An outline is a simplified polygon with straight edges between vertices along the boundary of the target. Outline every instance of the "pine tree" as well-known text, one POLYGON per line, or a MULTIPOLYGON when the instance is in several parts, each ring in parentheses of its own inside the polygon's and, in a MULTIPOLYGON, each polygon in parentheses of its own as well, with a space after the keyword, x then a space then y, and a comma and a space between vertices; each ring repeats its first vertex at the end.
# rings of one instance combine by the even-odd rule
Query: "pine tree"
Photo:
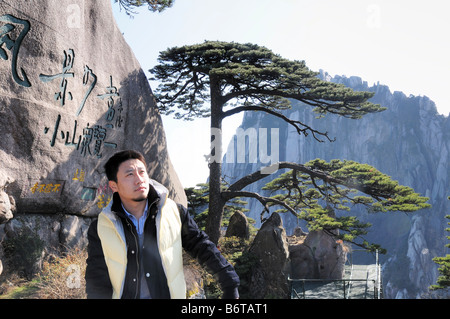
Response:
MULTIPOLYGON (((292 120, 283 115, 282 111, 291 107, 291 100, 297 100, 302 102, 319 116, 325 116, 330 113, 357 120, 366 114, 384 111, 382 106, 368 102, 374 93, 370 92, 357 92, 343 85, 321 80, 316 72, 309 70, 304 61, 290 60, 283 58, 264 47, 253 44, 242 44, 231 42, 207 41, 200 44, 170 48, 160 53, 157 66, 150 70, 153 75, 152 79, 161 82, 154 93, 161 113, 167 115, 171 114, 178 119, 191 120, 195 118, 210 117, 212 147, 209 164, 210 171, 209 182, 209 211, 206 232, 216 244, 220 236, 220 228, 225 202, 236 197, 254 197, 265 205, 270 202, 283 205, 282 201, 275 198, 267 199, 259 195, 242 191, 247 181, 254 180, 260 172, 244 178, 225 190, 221 189, 222 138, 220 133, 222 129, 222 122, 225 118, 244 111, 253 111, 264 112, 283 120, 293 126, 299 134, 308 135, 321 142, 332 141, 327 132, 321 132, 299 121, 292 120)), ((371 184, 367 183, 366 187, 370 190, 371 184)))
POLYGON ((411 212, 430 207, 427 203, 428 198, 422 197, 409 187, 400 185, 388 176, 380 172, 372 166, 351 161, 333 160, 329 162, 317 159, 302 165, 291 163, 281 163, 281 167, 291 168, 292 169, 266 184, 265 189, 277 194, 267 199, 268 207, 275 204, 283 207, 278 211, 293 213, 297 218, 307 221, 309 231, 322 230, 333 235, 337 238, 369 250, 385 253, 385 250, 378 245, 369 243, 363 238, 371 224, 359 221, 356 216, 338 215, 334 211, 348 212, 356 205, 365 205, 370 212, 381 212, 394 211, 411 212), (271 203, 271 199, 277 200, 271 203))
POLYGON ((126 14, 132 16, 132 15, 138 13, 133 9, 147 5, 149 10, 153 12, 161 12, 167 8, 171 7, 173 5, 174 1, 175 0, 115 0, 115 3, 119 3, 119 6, 125 10, 126 14))
MULTIPOLYGON (((185 192, 187 197, 188 207, 188 211, 194 218, 200 228, 204 230, 209 210, 208 208, 209 198, 209 185, 204 183, 200 183, 193 187, 185 188, 185 192)), ((223 219, 220 227, 227 227, 230 217, 237 211, 244 213, 249 210, 243 207, 248 203, 238 198, 232 198, 224 207, 223 219)), ((222 191, 226 189, 227 187, 224 183, 222 186, 222 191)), ((256 222, 249 218, 249 222, 253 224, 256 222)))
MULTIPOLYGON (((450 254, 448 254, 444 257, 437 257, 433 258, 433 261, 440 266, 438 269, 440 275, 437 280, 437 285, 433 285, 432 284, 431 289, 437 290, 435 289, 444 289, 450 287, 450 254)), ((448 215, 444 216, 448 219, 450 219, 450 215, 448 215)), ((447 244, 444 246, 450 248, 450 244, 447 244)), ((450 232, 450 228, 445 228, 447 229, 445 230, 450 232)), ((446 238, 450 240, 450 236, 446 236, 448 237, 446 238)), ((450 221, 446 224, 450 225, 450 221)), ((450 196, 448 198, 450 201, 450 196)))

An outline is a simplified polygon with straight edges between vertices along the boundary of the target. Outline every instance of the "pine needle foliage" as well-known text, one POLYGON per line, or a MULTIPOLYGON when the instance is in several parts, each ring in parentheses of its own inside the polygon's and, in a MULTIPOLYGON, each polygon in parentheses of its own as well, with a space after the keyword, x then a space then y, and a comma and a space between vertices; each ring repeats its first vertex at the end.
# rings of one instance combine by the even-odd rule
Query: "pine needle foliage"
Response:
MULTIPOLYGON (((448 254, 444 257, 437 257, 433 258, 433 261, 440 266, 438 269, 440 275, 437 280, 437 284, 430 287, 432 290, 441 289, 445 289, 450 287, 450 254, 448 254)), ((447 215, 444 217, 450 220, 450 215, 447 215)), ((446 244, 445 247, 450 248, 450 244, 446 244)), ((450 232, 450 228, 446 228, 445 230, 449 232, 450 232)), ((448 237, 446 238, 450 240, 450 236, 446 236, 448 237)), ((447 222, 447 225, 450 225, 450 222, 447 222)), ((448 198, 450 201, 450 196, 448 198)))
POLYGON ((147 5, 148 9, 152 12, 161 12, 168 8, 172 6, 175 0, 115 0, 115 3, 119 3, 120 8, 124 9, 127 15, 132 16, 138 13, 134 10, 137 8, 147 5))
POLYGON ((155 93, 160 104, 160 110, 167 115, 172 114, 177 118, 189 120, 198 117, 209 117, 211 113, 209 102, 211 97, 211 77, 218 80, 221 99, 222 104, 228 103, 230 110, 238 105, 242 107, 258 106, 268 109, 283 109, 290 108, 290 99, 296 99, 314 107, 316 112, 321 114, 332 113, 351 118, 359 118, 368 113, 378 112, 385 109, 366 100, 373 96, 373 92, 356 92, 343 85, 321 80, 316 72, 309 70, 304 61, 285 59, 265 47, 249 43, 244 44, 232 42, 206 41, 204 43, 170 48, 160 53, 158 60, 159 65, 150 70, 154 79, 161 82, 155 93))
MULTIPOLYGON (((277 212, 294 212, 298 218, 307 221, 309 231, 320 230, 325 230, 335 234, 338 238, 370 250, 377 249, 381 252, 385 252, 379 245, 369 244, 364 238, 371 225, 367 223, 362 223, 356 216, 347 215, 355 205, 365 205, 370 213, 392 211, 411 212, 430 207, 427 197, 422 197, 410 187, 401 185, 386 174, 382 173, 372 166, 351 161, 333 160, 329 162, 319 159, 307 163, 298 170, 294 169, 282 174, 277 178, 266 184, 264 189, 276 194, 271 197, 287 205, 277 212)), ((270 207, 277 203, 271 203, 270 207)))
MULTIPOLYGON (((358 119, 367 114, 383 111, 385 108, 367 101, 375 94, 371 92, 357 92, 341 84, 321 80, 316 72, 310 70, 303 61, 286 59, 266 48, 255 44, 215 41, 207 41, 203 43, 169 48, 159 54, 158 64, 150 70, 153 80, 159 83, 154 92, 160 112, 165 115, 171 115, 178 119, 191 120, 198 118, 211 117, 211 131, 222 130, 223 119, 241 112, 251 111, 264 112, 283 120, 294 127, 299 135, 311 135, 319 142, 332 141, 327 132, 321 132, 300 121, 292 120, 285 116, 282 111, 291 107, 291 101, 296 100, 302 102, 320 117, 330 113, 353 119, 358 119)), ((224 197, 221 187, 221 162, 216 160, 222 158, 222 136, 214 136, 215 145, 212 149, 209 163, 210 173, 210 195, 208 220, 206 230, 213 242, 217 243, 220 236, 220 227, 226 201, 231 199, 230 194, 224 197)))

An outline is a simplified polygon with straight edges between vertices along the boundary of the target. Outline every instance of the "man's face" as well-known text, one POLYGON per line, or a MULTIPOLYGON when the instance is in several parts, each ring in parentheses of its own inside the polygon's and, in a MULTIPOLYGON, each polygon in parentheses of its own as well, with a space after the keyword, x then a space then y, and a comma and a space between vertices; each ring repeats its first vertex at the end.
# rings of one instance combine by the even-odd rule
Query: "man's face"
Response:
POLYGON ((109 181, 109 186, 114 192, 118 192, 120 196, 122 201, 137 201, 135 202, 146 200, 149 190, 149 179, 144 163, 137 159, 131 159, 120 164, 117 174, 117 182, 109 181))

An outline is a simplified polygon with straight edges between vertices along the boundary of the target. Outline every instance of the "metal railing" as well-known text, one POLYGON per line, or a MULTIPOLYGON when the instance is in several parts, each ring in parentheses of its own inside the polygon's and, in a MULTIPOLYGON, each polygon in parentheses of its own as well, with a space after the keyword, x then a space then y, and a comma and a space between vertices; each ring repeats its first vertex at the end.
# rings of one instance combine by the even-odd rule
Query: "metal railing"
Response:
POLYGON ((382 299, 381 271, 381 267, 379 264, 378 255, 378 251, 376 251, 376 261, 375 265, 350 265, 350 278, 336 279, 297 279, 288 277, 291 293, 291 299, 307 299, 307 297, 322 299, 352 299, 382 299), (354 266, 360 268, 359 271, 365 267, 365 278, 353 278, 353 276, 356 271, 354 266), (370 278, 371 276, 375 275, 375 278, 370 278), (373 274, 373 270, 375 270, 375 274, 373 274), (373 292, 368 291, 373 289, 373 292))
MULTIPOLYGON (((357 282, 365 282, 365 289, 363 294, 363 298, 357 298, 360 299, 379 299, 380 297, 379 290, 376 284, 376 280, 374 279, 369 280, 368 278, 364 279, 338 279, 334 280, 320 279, 295 279, 287 278, 291 283, 291 299, 307 299, 307 291, 311 289, 311 287, 305 288, 305 283, 320 283, 324 286, 334 282, 336 287, 336 283, 342 283, 343 299, 349 299, 351 296, 350 291, 352 283, 357 282), (373 283, 374 285, 372 297, 369 296, 368 291, 369 285, 369 281, 373 283), (296 286, 295 288, 293 282, 301 283, 301 292, 297 291, 296 286)), ((323 297, 314 297, 319 299, 322 298, 327 299, 326 296, 331 297, 334 295, 331 292, 332 288, 328 285, 326 293, 317 293, 323 297)), ((334 292, 339 292, 335 287, 334 292)))

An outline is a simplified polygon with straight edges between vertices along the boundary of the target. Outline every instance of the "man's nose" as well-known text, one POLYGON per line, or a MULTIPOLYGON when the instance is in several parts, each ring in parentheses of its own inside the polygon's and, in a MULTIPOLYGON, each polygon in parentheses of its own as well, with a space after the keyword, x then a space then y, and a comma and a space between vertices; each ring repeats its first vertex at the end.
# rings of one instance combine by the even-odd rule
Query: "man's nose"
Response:
POLYGON ((145 176, 147 175, 136 174, 136 183, 138 184, 143 182, 143 180, 144 182, 146 178, 145 176))

